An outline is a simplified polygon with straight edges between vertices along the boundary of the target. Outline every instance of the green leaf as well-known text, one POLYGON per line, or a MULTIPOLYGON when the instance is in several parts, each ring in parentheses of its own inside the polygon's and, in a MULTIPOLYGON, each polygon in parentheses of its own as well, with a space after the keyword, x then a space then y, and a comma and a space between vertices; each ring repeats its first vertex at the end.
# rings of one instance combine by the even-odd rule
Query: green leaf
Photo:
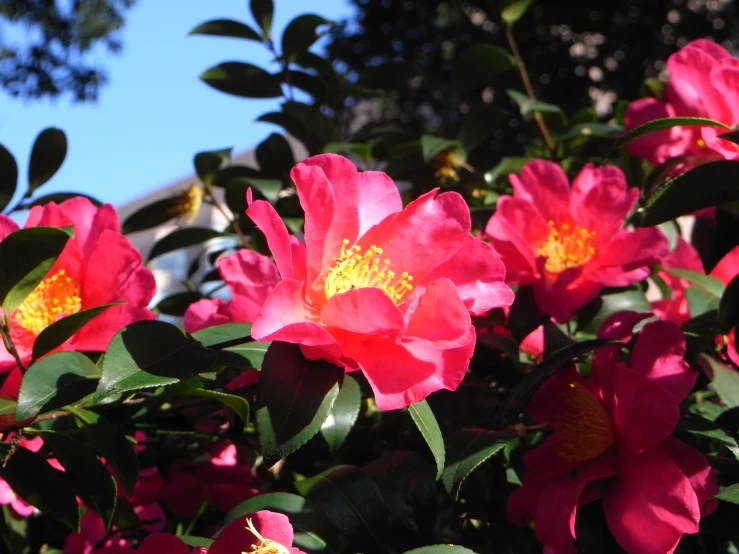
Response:
POLYGON ((282 89, 280 79, 261 68, 248 63, 232 61, 233 62, 224 62, 209 69, 202 73, 199 78, 214 89, 231 95, 248 98, 276 98, 282 96, 282 89))
POLYGON ((327 418, 321 427, 320 431, 327 443, 331 452, 337 452, 351 430, 358 416, 361 406, 361 390, 356 380, 347 373, 344 377, 339 393, 327 418))
POLYGON ((739 323, 739 276, 735 276, 728 284, 723 292, 718 308, 718 327, 720 332, 726 334, 739 323))
POLYGON ((652 309, 643 291, 639 289, 628 289, 622 291, 605 294, 601 296, 593 303, 593 307, 596 311, 586 325, 580 325, 579 319, 582 314, 578 314, 578 327, 579 329, 592 334, 596 334, 601 324, 611 315, 616 312, 624 311, 648 312, 652 309))
POLYGON ((94 391, 100 374, 96 365, 83 354, 76 352, 59 352, 48 356, 32 364, 24 374, 19 393, 16 419, 21 420, 64 407, 80 400, 94 391))
POLYGON ((118 428, 94 412, 82 409, 69 407, 65 409, 74 416, 78 424, 86 432, 91 444, 113 469, 121 480, 127 495, 131 496, 138 478, 139 465, 137 457, 132 445, 118 428))
POLYGON ((647 77, 643 82, 640 91, 641 97, 652 97, 661 100, 663 100, 665 96, 665 83, 657 77, 647 77))
POLYGON ((309 361, 304 358, 298 345, 276 342, 271 344, 265 357, 258 385, 256 420, 263 457, 268 467, 295 451, 317 433, 328 416, 337 397, 345 370, 323 360, 309 361))
POLYGON ((197 386, 189 386, 183 390, 178 391, 179 394, 183 394, 201 397, 217 401, 232 410, 242 421, 244 426, 248 425, 250 417, 250 407, 249 403, 245 398, 236 395, 210 390, 203 388, 203 384, 202 380, 198 379, 193 383, 197 386))
POLYGON ((445 151, 450 150, 458 151, 462 149, 461 143, 458 141, 445 139, 429 135, 422 135, 420 138, 420 146, 424 162, 428 163, 437 155, 445 151))
MULTIPOLYGON (((341 534, 361 542, 371 539, 378 545, 381 551, 390 551, 384 544, 384 539, 390 536, 389 513, 377 484, 362 470, 354 466, 340 465, 329 469, 313 477, 295 482, 295 486, 298 492, 320 508, 331 523, 341 534)), ((364 551, 377 551, 376 547, 366 546, 364 551)))
POLYGON ((28 169, 28 179, 29 187, 26 197, 30 197, 33 192, 39 187, 45 183, 56 173, 63 163, 67 152, 67 139, 65 134, 61 129, 53 128, 46 128, 36 138, 31 152, 28 169))
POLYGON ((684 295, 688 305, 691 318, 695 318, 704 314, 712 312, 716 313, 719 306, 720 299, 704 289, 697 286, 691 286, 686 289, 684 295))
POLYGON ((712 375, 711 384, 712 387, 729 409, 739 406, 739 372, 731 368, 706 354, 702 353, 698 358, 699 363, 708 370, 707 374, 712 375))
POLYGON ((245 368, 260 368, 268 348, 271 343, 267 342, 256 342, 250 337, 251 323, 228 323, 205 328, 195 332, 191 335, 204 346, 212 348, 217 351, 217 363, 230 367, 245 368))
POLYGON ((308 139, 308 131, 304 122, 299 118, 291 114, 283 112, 268 112, 257 118, 256 121, 269 123, 280 126, 289 134, 293 136, 302 142, 306 142, 308 139))
POLYGON ((232 148, 227 148, 223 149, 197 153, 194 157, 193 163, 197 174, 201 181, 207 185, 211 185, 215 174, 221 166, 231 160, 232 148))
POLYGON ((256 149, 256 159, 260 169, 264 177, 277 178, 287 177, 290 169, 296 163, 290 145, 284 137, 274 132, 258 145, 256 149))
POLYGON ((41 432, 45 447, 49 447, 70 477, 74 485, 76 494, 102 518, 106 528, 109 529, 114 515, 117 502, 117 485, 112 475, 94 452, 88 447, 76 440, 60 434, 51 432, 41 432))
POLYGON ((174 250, 191 246, 201 243, 214 238, 223 237, 222 233, 206 227, 188 227, 173 231, 155 243, 148 255, 147 263, 156 257, 174 250))
POLYGON ((223 37, 237 38, 262 42, 261 36, 252 28, 244 23, 230 19, 215 19, 202 23, 190 31, 189 35, 207 35, 223 37))
POLYGON ((723 295, 725 288, 724 283, 717 278, 703 273, 681 268, 667 268, 666 272, 685 280, 700 287, 708 292, 714 297, 719 298, 723 295))
POLYGON ((472 45, 461 53, 454 62, 451 78, 451 87, 459 92, 466 92, 492 83, 497 76, 515 67, 515 60, 506 50, 493 45, 480 43, 472 45))
POLYGON ((42 331, 37 337, 33 345, 32 356, 33 361, 37 360, 64 343, 89 322, 98 315, 109 308, 114 306, 123 304, 125 302, 116 302, 91 308, 72 314, 70 314, 52 323, 42 331))
POLYGON ((714 497, 714 498, 735 504, 739 504, 739 484, 734 484, 727 487, 723 487, 714 497))
POLYGON ((435 545, 427 546, 407 551, 403 554, 476 554, 474 551, 458 545, 446 544, 435 545))
POLYGON ((187 535, 179 535, 176 537, 187 545, 193 547, 201 547, 207 550, 207 549, 211 547, 213 542, 213 539, 187 535))
POLYGON ((316 30, 323 25, 329 24, 330 21, 321 16, 314 14, 301 14, 289 22, 283 33, 282 40, 282 57, 287 60, 291 60, 294 56, 303 52, 310 48, 320 36, 316 30))
POLYGON ((142 207, 131 214, 123 221, 122 228, 122 233, 127 234, 155 227, 163 224, 171 220, 178 215, 177 209, 178 205, 178 198, 173 196, 161 199, 142 207))
POLYGON ((430 449, 435 460, 437 468, 436 479, 440 478, 445 466, 445 449, 443 437, 437 421, 431 409, 425 400, 413 403, 408 406, 408 410, 414 422, 430 449))
POLYGON ((261 29, 266 39, 270 39, 271 27, 273 18, 274 8, 272 0, 250 0, 250 10, 255 20, 261 29))
POLYGON ((667 118, 661 118, 652 120, 633 129, 625 135, 612 146, 613 150, 620 148, 632 141, 645 135, 677 126, 692 126, 696 125, 705 126, 716 126, 728 130, 732 128, 723 123, 709 119, 694 117, 669 117, 667 118))
POLYGON ((542 102, 537 100, 533 100, 518 91, 508 89, 505 93, 518 105, 521 115, 526 115, 536 111, 544 113, 550 113, 559 114, 564 119, 564 113, 561 108, 555 105, 542 102))
MULTIPOLYGON (((80 517, 75 492, 69 477, 62 472, 53 468, 46 460, 37 454, 19 446, 4 466, 0 463, 0 475, 8 484, 16 494, 38 509, 46 515, 55 519, 74 530, 79 530, 80 517)), ((12 446, 8 443, 2 442, 0 446, 0 457, 5 457, 12 446)))
POLYGON ((17 187, 18 173, 18 168, 14 157, 4 146, 0 145, 0 211, 4 210, 12 199, 17 187))
POLYGON ((204 297, 201 293, 194 291, 184 291, 186 292, 175 293, 164 298, 158 303, 154 309, 159 313, 172 316, 183 316, 190 305, 204 298, 204 297))
POLYGON ((501 176, 507 176, 512 173, 519 174, 523 167, 532 158, 524 157, 508 157, 502 159, 496 166, 484 174, 485 181, 489 184, 496 182, 501 176))
POLYGON ((117 333, 111 341, 102 360, 102 375, 93 399, 97 401, 109 395, 176 383, 180 379, 196 375, 212 366, 216 361, 217 355, 214 351, 203 346, 176 326, 155 320, 144 320, 130 324, 117 333))
POLYGON ((678 429, 682 429, 692 434, 704 437, 714 442, 719 445, 726 447, 736 458, 739 458, 739 446, 734 438, 730 437, 717 423, 692 413, 684 413, 681 418, 678 424, 678 429))
POLYGON ((510 437, 496 432, 483 429, 463 429, 448 436, 446 440, 446 450, 449 461, 443 471, 441 478, 445 488, 452 498, 457 500, 464 480, 478 467, 492 456, 496 454, 504 448, 510 437))
MULTIPOLYGON (((263 194, 266 199, 273 205, 277 203, 279 199, 279 195, 282 188, 282 182, 277 179, 267 179, 245 178, 244 181, 247 185, 256 189, 263 194)), ((293 167, 291 165, 287 167, 293 167)))
POLYGON ((718 137, 723 138, 721 139, 727 140, 736 144, 739 144, 739 130, 734 130, 727 133, 719 134, 718 137))
POLYGON ((525 14, 532 2, 532 0, 505 0, 505 1, 501 10, 501 17, 504 23, 510 26, 516 22, 525 14))
POLYGON ((509 113, 505 110, 493 105, 482 102, 472 105, 458 131, 457 138, 463 147, 468 151, 473 149, 483 143, 495 130, 499 128, 509 113))
POLYGON ((9 315, 17 308, 45 277, 56 261, 73 233, 71 228, 32 227, 13 232, 0 242, 0 265, 3 269, 0 273, 0 300, 4 313, 9 315))
POLYGON ((517 291, 509 313, 509 325, 512 336, 520 343, 533 331, 551 318, 540 309, 534 299, 533 292, 533 287, 523 287, 517 291))

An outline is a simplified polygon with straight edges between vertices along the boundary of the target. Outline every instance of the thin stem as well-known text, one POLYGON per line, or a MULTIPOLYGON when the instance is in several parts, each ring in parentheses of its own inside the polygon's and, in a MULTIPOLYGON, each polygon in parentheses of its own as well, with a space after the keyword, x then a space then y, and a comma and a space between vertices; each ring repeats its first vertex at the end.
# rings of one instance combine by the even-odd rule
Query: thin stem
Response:
MULTIPOLYGON (((535 93, 529 77, 523 60, 521 56, 514 38, 511 25, 506 27, 506 36, 513 55, 527 94, 532 101, 537 101, 535 93)), ((534 118, 538 125, 544 141, 549 151, 553 154, 555 153, 555 146, 541 112, 535 109, 534 118)))
POLYGON ((3 322, 3 323, 0 327, 0 334, 2 334, 3 341, 7 351, 13 356, 19 369, 20 369, 21 373, 24 373, 26 369, 22 362, 20 357, 10 335, 9 324, 7 317, 3 322))

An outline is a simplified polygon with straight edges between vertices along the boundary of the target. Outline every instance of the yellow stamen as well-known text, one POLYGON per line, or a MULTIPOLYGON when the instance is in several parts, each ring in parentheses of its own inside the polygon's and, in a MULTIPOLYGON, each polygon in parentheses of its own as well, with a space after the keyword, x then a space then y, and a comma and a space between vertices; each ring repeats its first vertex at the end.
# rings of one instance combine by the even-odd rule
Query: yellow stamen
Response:
POLYGON ((17 324, 37 336, 42 331, 57 319, 80 311, 81 307, 80 289, 76 281, 65 274, 65 270, 60 270, 53 275, 44 279, 29 295, 16 311, 13 316, 17 324))
POLYGON ((242 551, 241 554, 289 554, 288 548, 272 540, 264 538, 256 529, 253 524, 251 518, 246 519, 247 524, 246 528, 252 533, 259 542, 259 544, 252 544, 249 552, 242 551))
POLYGON ((583 228, 579 225, 571 225, 565 222, 558 227, 554 221, 549 221, 550 231, 549 235, 537 250, 537 256, 546 256, 545 270, 550 273, 557 274, 567 269, 580 266, 588 262, 595 254, 594 239, 596 232, 583 228))
POLYGON ((183 224, 190 224, 197 216, 202 205, 202 200, 204 192, 200 187, 195 184, 191 184, 189 188, 185 190, 178 196, 173 198, 173 206, 167 210, 167 214, 174 217, 178 216, 183 224))
POLYGON ((556 452, 566 460, 575 462, 589 460, 596 457, 606 451, 615 441, 614 433, 609 416, 600 402, 586 387, 579 383, 571 382, 562 398, 562 406, 553 420, 549 425, 553 431, 552 438, 556 452))
POLYGON ((402 272, 396 279, 396 272, 390 269, 391 260, 378 257, 383 253, 382 249, 372 244, 362 256, 361 249, 358 245, 348 249, 349 241, 344 239, 342 245, 341 254, 334 264, 328 271, 324 286, 326 298, 349 290, 361 288, 378 288, 383 291, 396 303, 402 300, 405 294, 412 290, 413 277, 406 272, 402 272))

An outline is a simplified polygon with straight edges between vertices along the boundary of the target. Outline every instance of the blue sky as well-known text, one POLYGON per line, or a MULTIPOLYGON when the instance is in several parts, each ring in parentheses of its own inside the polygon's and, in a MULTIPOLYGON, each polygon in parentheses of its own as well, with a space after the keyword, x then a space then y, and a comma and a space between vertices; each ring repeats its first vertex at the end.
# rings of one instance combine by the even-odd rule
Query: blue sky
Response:
MULTIPOLYGON (((105 201, 119 204, 192 173, 192 157, 198 151, 234 147, 236 152, 252 147, 278 127, 253 121, 259 115, 277 106, 279 100, 257 100, 232 97, 213 90, 197 79, 202 71, 223 61, 240 60, 266 66, 271 59, 263 46, 250 41, 186 35, 193 27, 209 19, 226 18, 241 20, 254 26, 248 7, 248 0, 139 0, 129 14, 123 34, 125 50, 119 55, 99 55, 96 61, 107 68, 109 81, 96 104, 75 104, 67 99, 29 102, 10 98, 0 93, 0 142, 15 155, 20 170, 19 189, 26 190, 25 173, 33 140, 43 128, 51 126, 63 128, 70 144, 67 158, 60 170, 37 194, 66 191, 84 192, 105 201)), ((310 11, 334 20, 352 13, 346 0, 325 0, 311 4, 294 0, 276 0, 273 34, 278 36, 288 21, 298 14, 310 11)))

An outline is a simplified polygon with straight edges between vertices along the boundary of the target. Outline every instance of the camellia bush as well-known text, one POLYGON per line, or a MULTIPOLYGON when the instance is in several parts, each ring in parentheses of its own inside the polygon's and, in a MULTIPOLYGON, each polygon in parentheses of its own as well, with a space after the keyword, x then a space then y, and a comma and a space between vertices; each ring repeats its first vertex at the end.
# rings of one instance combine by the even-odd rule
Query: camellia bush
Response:
POLYGON ((478 43, 457 54, 446 93, 450 99, 477 97, 474 109, 462 110, 458 136, 439 136, 374 122, 368 114, 413 80, 387 80, 391 63, 351 73, 308 50, 332 24, 316 14, 300 15, 278 34, 272 27, 272 0, 251 0, 251 22, 222 19, 202 23, 191 34, 241 39, 273 53, 274 68, 232 60, 205 70, 200 79, 221 92, 248 98, 282 98, 281 107, 258 118, 281 129, 256 147, 257 168, 232 163, 230 148, 201 152, 193 160, 198 182, 119 221, 114 207, 71 192, 40 196, 37 192, 66 158, 67 140, 61 129, 44 129, 33 144, 24 193, 17 194, 19 170, 10 152, 0 152, 0 336, 0 551, 15 554, 287 554, 737 553, 739 543, 739 360, 734 330, 739 322, 739 235, 733 226, 739 195, 739 61, 714 41, 700 38, 675 49, 662 82, 651 81, 640 99, 620 102, 607 122, 586 106, 572 115, 537 97, 516 45, 516 25, 531 1, 501 2, 508 45, 478 43), (157 291, 148 262, 183 247, 200 253, 186 271, 185 289, 151 303, 157 291), (515 116, 537 133, 512 159, 483 147, 495 128, 481 113, 515 116), (177 224, 143 259, 126 236, 173 221, 177 224), (222 229, 192 226, 198 211, 208 208, 229 219, 222 229), (507 71, 521 76, 522 90, 484 94, 507 71), (294 160, 293 145, 308 155, 294 160))

